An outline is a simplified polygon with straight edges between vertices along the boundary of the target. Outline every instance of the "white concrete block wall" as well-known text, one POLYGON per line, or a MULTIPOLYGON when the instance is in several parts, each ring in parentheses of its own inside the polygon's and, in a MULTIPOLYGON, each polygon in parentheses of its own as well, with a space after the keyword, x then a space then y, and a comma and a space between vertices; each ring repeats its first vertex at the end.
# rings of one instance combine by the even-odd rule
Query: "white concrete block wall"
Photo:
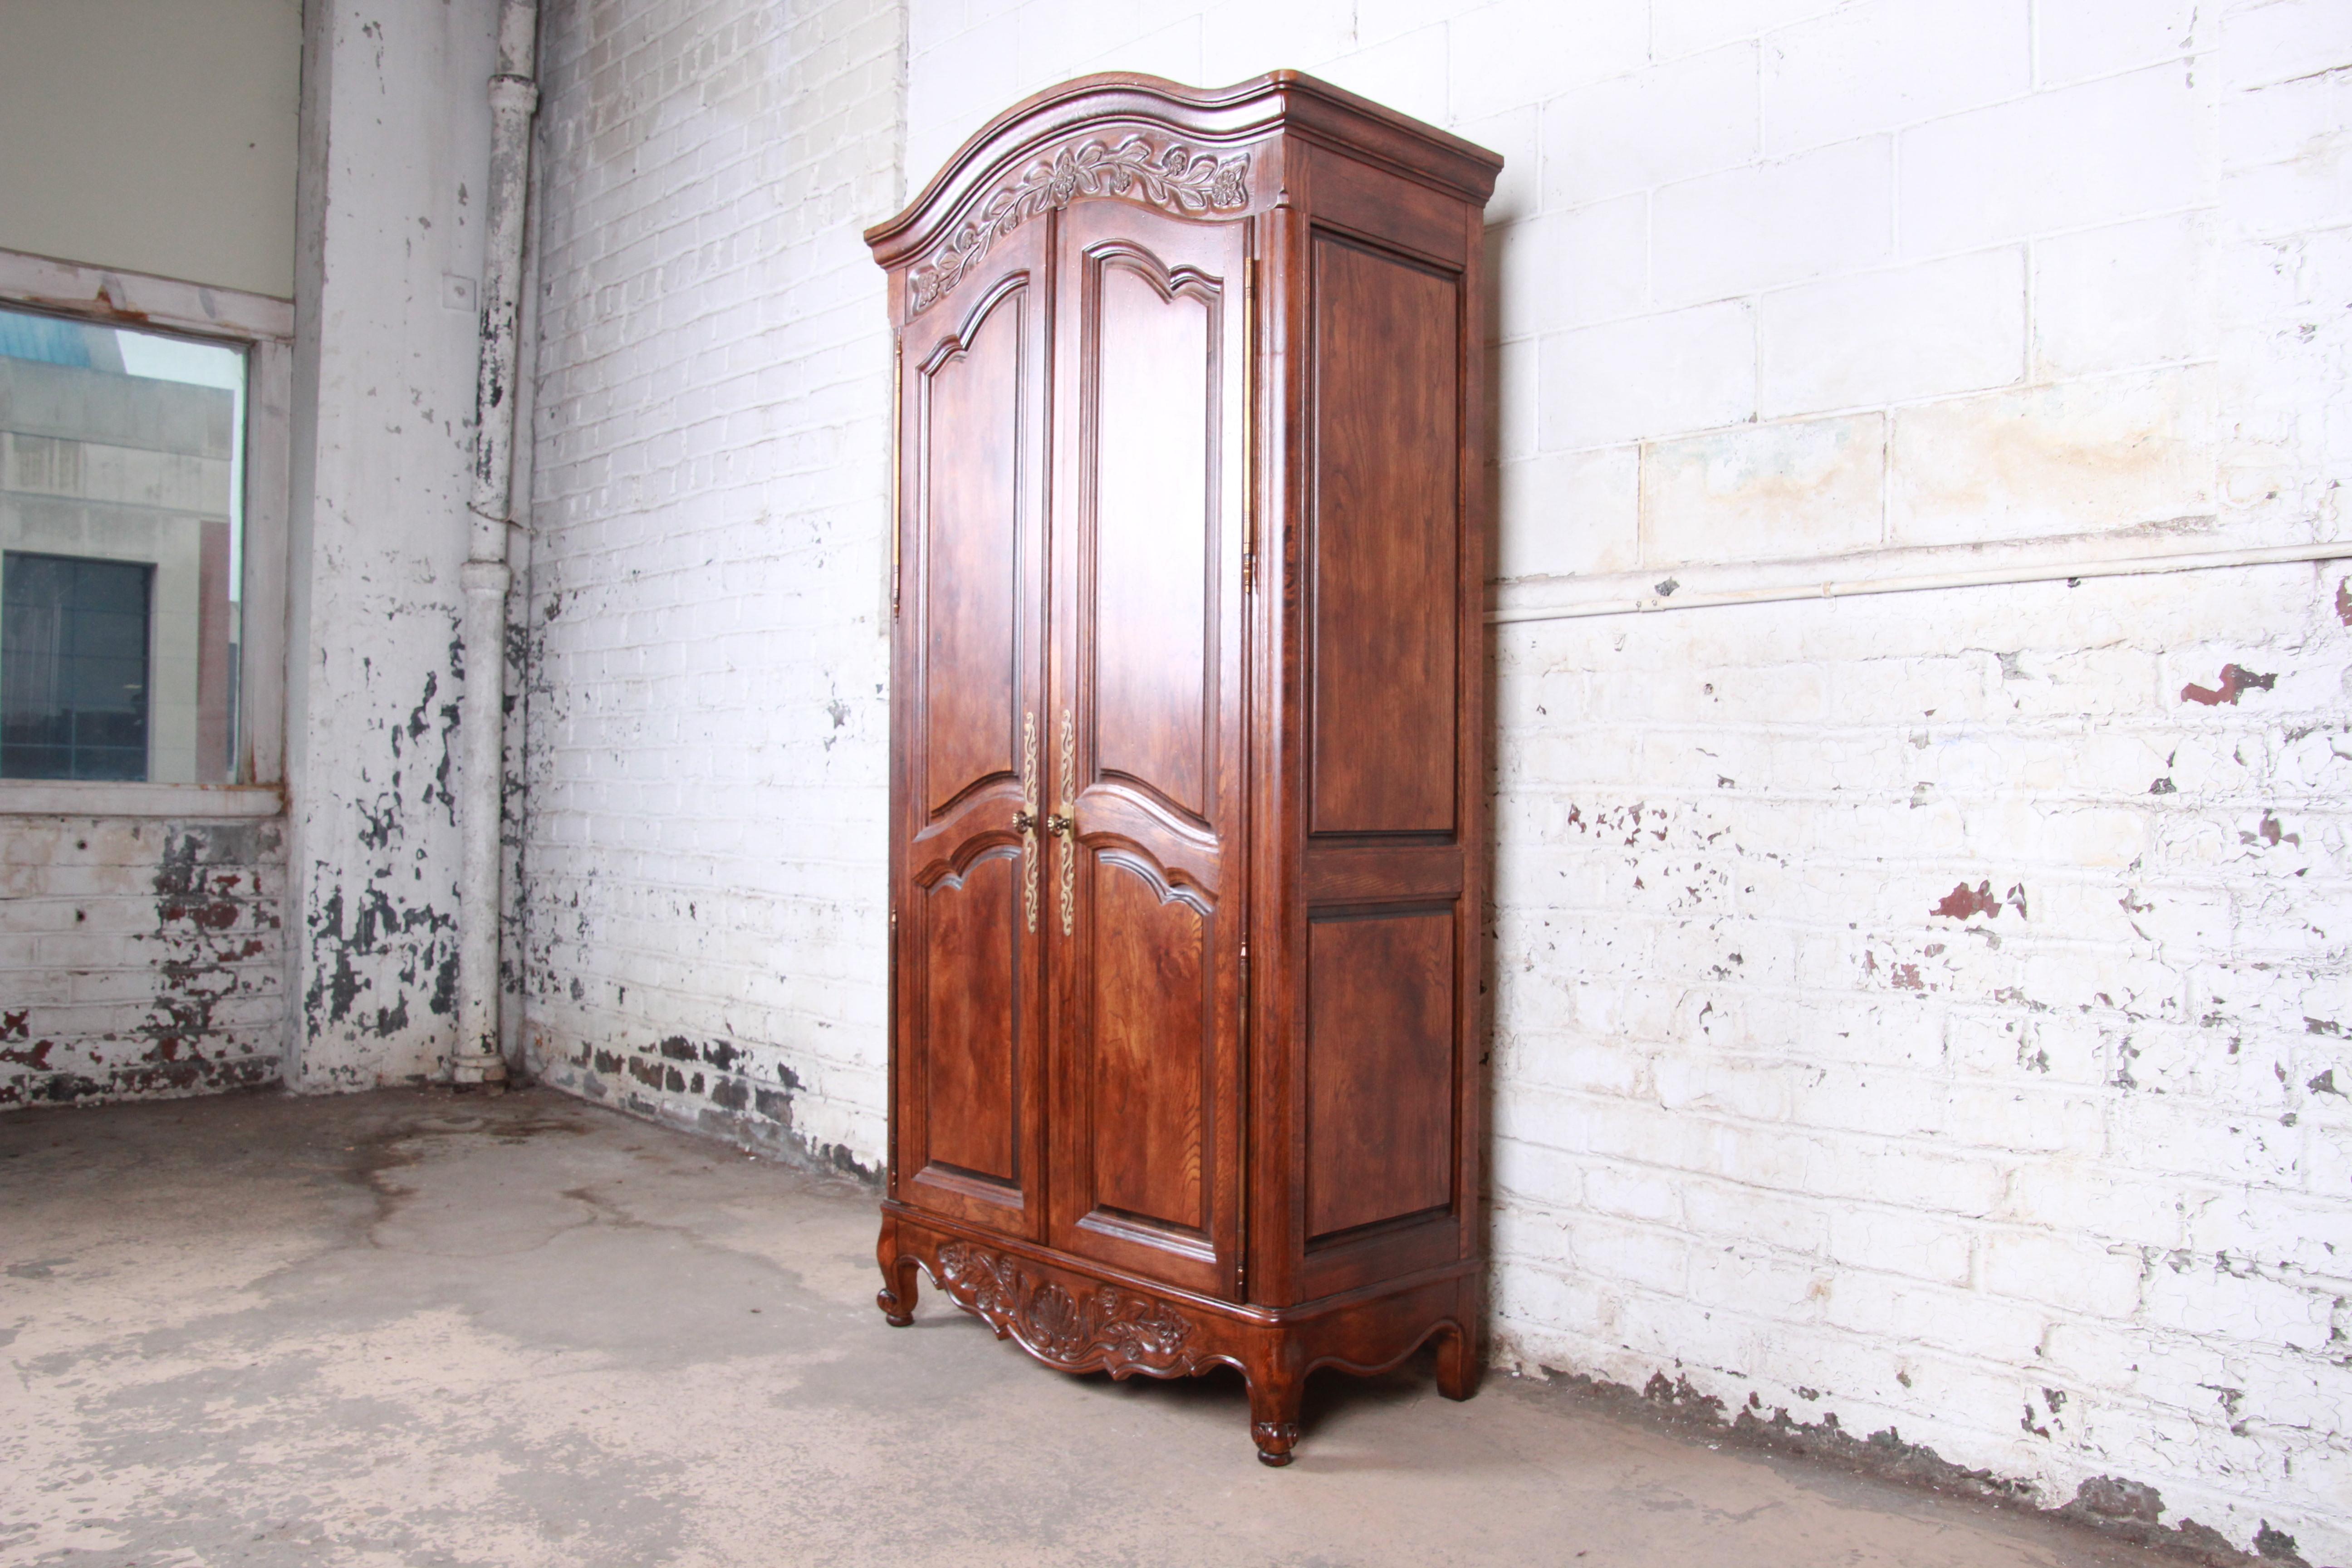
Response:
MULTIPOLYGON (((1499 1355, 1859 1436, 1887 1432, 2062 1504, 2100 1475, 2157 1488, 2166 1525, 2325 1563, 2352 1561, 2347 1295, 2352 1295, 2352 1119, 2343 1114, 2347 783, 2352 780, 2352 588, 2306 564, 1526 623, 1498 627, 1495 1294, 1499 1355)), ((1489 210, 1504 600, 1572 612, 1702 572, 1711 587, 1953 567, 1953 552, 2038 540, 2045 556, 2335 539, 2352 445, 2352 187, 2343 177, 2352 45, 2340 5, 1936 0, 1323 0, 1121 11, 1067 0, 910 0, 907 165, 918 183, 995 109, 1079 70, 1130 68, 1215 86, 1283 65, 1305 68, 1496 147, 1512 160, 1489 210)))
POLYGON ((698 5, 549 5, 541 52, 540 374, 524 845, 524 1040, 537 1071, 572 1091, 811 1158, 877 1169, 883 1146, 887 661, 886 580, 889 358, 881 280, 858 236, 900 201, 901 16, 887 0, 728 0, 698 5))

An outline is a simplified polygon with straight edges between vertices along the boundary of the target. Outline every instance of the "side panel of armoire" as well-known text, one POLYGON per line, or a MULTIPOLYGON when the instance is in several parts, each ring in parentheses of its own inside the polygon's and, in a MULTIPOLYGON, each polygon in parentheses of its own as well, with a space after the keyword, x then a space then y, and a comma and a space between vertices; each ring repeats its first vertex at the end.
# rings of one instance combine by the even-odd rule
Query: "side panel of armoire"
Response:
POLYGON ((1282 353, 1290 363, 1278 471, 1286 503, 1279 619, 1280 761, 1265 798, 1286 851, 1259 882, 1277 904, 1283 984, 1259 1014, 1265 1043, 1253 1065, 1260 1113, 1252 1296, 1274 1303, 1304 1301, 1462 1264, 1478 1255, 1480 1090, 1476 1052, 1484 826, 1482 322, 1477 306, 1481 213, 1466 203, 1372 164, 1317 146, 1294 156, 1293 207, 1274 242, 1282 353))

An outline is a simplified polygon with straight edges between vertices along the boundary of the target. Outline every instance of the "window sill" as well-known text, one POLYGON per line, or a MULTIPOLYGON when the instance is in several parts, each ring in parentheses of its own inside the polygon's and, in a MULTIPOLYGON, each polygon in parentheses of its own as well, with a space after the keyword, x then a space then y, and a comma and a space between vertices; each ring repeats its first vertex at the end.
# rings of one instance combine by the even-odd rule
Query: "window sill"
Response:
POLYGON ((0 780, 0 816, 131 817, 205 820, 267 818, 282 815, 285 802, 278 787, 77 781, 0 780))

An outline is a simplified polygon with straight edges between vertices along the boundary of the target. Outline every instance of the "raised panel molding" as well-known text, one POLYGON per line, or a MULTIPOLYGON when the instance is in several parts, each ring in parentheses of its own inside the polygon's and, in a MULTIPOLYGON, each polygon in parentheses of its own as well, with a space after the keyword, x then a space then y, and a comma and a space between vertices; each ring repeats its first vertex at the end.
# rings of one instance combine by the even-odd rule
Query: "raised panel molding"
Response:
POLYGON ((1076 941, 1056 956, 1063 970, 1049 1072, 1057 1090, 1048 1238, 1071 1253, 1190 1289, 1233 1294, 1241 1272, 1238 948, 1248 900, 1239 820, 1244 731, 1240 563, 1232 526, 1243 447, 1240 305, 1250 228, 1246 222, 1192 222, 1133 202, 1095 201, 1038 226, 1055 235, 1055 493, 1051 502, 1057 702, 1076 710, 1077 749, 1067 761, 1080 864, 1076 941))
POLYGON ((1088 412, 1084 474, 1087 534, 1093 550, 1094 753, 1098 774, 1125 778, 1197 827, 1208 825, 1216 763, 1217 684, 1212 622, 1218 600, 1221 393, 1223 375, 1223 283, 1190 266, 1168 267, 1143 247, 1114 241, 1087 248, 1079 324, 1088 412))
POLYGON ((1465 394, 1453 370, 1461 360, 1463 279, 1345 238, 1318 233, 1313 243, 1315 481, 1311 511, 1312 675, 1311 829, 1318 834, 1450 834, 1457 830, 1457 728, 1461 708, 1461 606, 1453 595, 1429 593, 1429 584, 1456 582, 1462 573, 1459 432, 1465 394))
POLYGON ((982 850, 961 876, 947 875, 928 888, 920 922, 923 1026, 926 1037, 953 1040, 960 1048, 927 1053, 924 1082, 928 1159, 969 1173, 1018 1185, 1021 1131, 1017 1089, 1023 1012, 1015 972, 1019 937, 1015 930, 1020 863, 1017 847, 997 844, 982 850))
POLYGON ((1092 995, 1086 1035, 1093 1047, 1086 1065, 1091 1141, 1089 1195, 1115 1212, 1205 1236, 1210 1227, 1208 1163, 1213 1136, 1215 1007, 1211 991, 1214 953, 1213 913, 1198 891, 1170 886, 1143 857, 1114 849, 1097 856, 1093 867, 1092 995))
POLYGON ((1018 424, 1024 398, 1025 331, 1022 316, 1030 294, 1026 275, 1014 273, 986 297, 957 332, 943 337, 919 366, 917 480, 922 543, 920 613, 927 644, 924 669, 937 688, 926 693, 925 802, 936 817, 975 787, 1013 776, 1019 688, 1021 512, 1024 452, 1018 424))
POLYGON ((1307 947, 1307 1204, 1309 1247, 1339 1234, 1450 1207, 1454 1201, 1457 1007, 1455 910, 1444 906, 1309 918, 1307 947))

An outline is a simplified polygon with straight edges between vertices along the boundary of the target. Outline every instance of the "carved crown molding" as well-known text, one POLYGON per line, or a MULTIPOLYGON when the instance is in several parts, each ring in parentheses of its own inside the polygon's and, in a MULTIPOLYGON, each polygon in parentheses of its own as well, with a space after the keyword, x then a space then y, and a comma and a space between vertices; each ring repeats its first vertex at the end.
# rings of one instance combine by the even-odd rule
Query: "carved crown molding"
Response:
POLYGON ((1132 1368, 1164 1376, 1193 1370, 1196 1326, 1166 1303, 1102 1284, 1077 1300, 1055 1281, 1032 1279, 1012 1258, 970 1243, 951 1242, 940 1247, 938 1278, 949 1295, 1003 1335, 1011 1334, 1032 1354, 1077 1371, 1101 1366, 1116 1372, 1132 1368))
POLYGON ((1034 157, 982 199, 971 216, 951 232, 932 255, 908 273, 910 320, 947 295, 999 239, 1050 208, 1058 211, 1080 196, 1117 196, 1185 214, 1232 211, 1248 206, 1250 155, 1244 153, 1223 158, 1172 140, 1160 141, 1139 132, 1112 144, 1100 137, 1076 141, 1034 157))

